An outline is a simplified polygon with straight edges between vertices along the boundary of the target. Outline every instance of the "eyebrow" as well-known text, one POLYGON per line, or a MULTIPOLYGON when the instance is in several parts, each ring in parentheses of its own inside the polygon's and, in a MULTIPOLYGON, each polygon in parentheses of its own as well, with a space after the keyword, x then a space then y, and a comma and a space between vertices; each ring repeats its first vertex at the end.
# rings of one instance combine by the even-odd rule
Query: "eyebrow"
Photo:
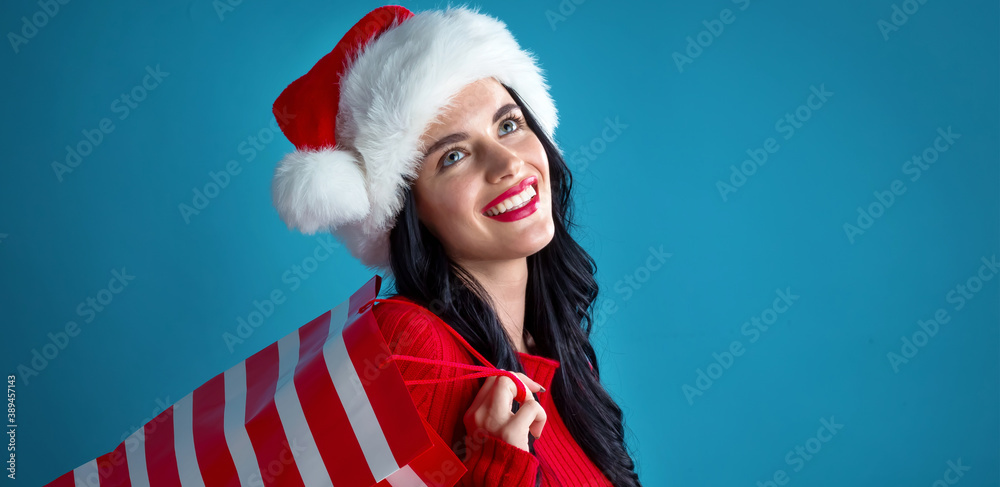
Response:
MULTIPOLYGON (((455 142, 463 140, 469 137, 468 132, 458 132, 444 137, 433 144, 430 148, 425 151, 424 158, 428 157, 433 153, 445 145, 455 142)), ((513 110, 519 108, 515 103, 509 103, 499 108, 493 116, 493 123, 496 123, 508 113, 513 110)))

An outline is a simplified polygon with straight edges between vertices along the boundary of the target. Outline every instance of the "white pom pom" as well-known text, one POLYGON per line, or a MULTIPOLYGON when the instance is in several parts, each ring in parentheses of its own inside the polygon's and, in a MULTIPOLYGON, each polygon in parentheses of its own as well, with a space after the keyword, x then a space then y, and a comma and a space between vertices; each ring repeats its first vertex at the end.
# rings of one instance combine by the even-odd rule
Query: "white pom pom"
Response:
POLYGON ((370 209, 364 176, 353 154, 344 150, 326 149, 317 151, 296 151, 285 156, 276 169, 272 183, 272 201, 282 219, 291 228, 298 228, 302 233, 310 235, 321 229, 329 230, 344 224, 361 220, 369 213, 370 209))

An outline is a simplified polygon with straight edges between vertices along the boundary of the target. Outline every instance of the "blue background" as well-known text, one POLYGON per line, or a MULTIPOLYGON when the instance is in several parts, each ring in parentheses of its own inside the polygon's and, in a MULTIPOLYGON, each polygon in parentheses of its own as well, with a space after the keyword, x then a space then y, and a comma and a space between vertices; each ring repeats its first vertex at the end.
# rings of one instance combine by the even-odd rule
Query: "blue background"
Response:
MULTIPOLYGON (((561 116, 556 138, 575 173, 578 239, 597 261, 603 310, 593 337, 605 383, 624 410, 630 445, 644 485, 756 486, 784 472, 792 485, 931 486, 957 461, 968 468, 961 485, 1000 485, 998 369, 999 278, 975 284, 982 262, 999 254, 998 3, 930 0, 884 35, 898 1, 793 2, 781 1, 624 2, 490 2, 482 10, 502 19, 545 68, 561 116), (949 126, 958 137, 915 182, 904 164, 925 152, 949 126), (724 195, 718 188, 770 137, 779 147, 760 165, 748 162, 745 182, 724 195), (915 354, 903 345, 940 308, 950 319, 915 354), (889 191, 895 179, 906 189, 880 212, 875 193, 889 191), (871 207, 877 218, 850 238, 845 228, 871 207), (843 425, 827 442, 814 440, 825 419, 843 425), (981 289, 958 309, 957 285, 981 289), (790 307, 773 304, 780 289, 799 296, 790 307), (777 317, 766 332, 743 323, 777 317), (801 117, 791 138, 783 117, 801 117), (671 255, 662 261, 649 260, 651 247, 671 255), (810 97, 813 87, 830 92, 825 101, 810 97), (736 340, 743 355, 724 356, 736 340), (893 366, 889 353, 911 356, 893 366)), ((111 449, 159 409, 346 298, 373 275, 340 248, 297 285, 282 277, 325 240, 288 231, 271 205, 269 186, 277 161, 293 147, 272 127, 271 103, 286 85, 309 69, 375 2, 244 2, 220 16, 209 2, 68 2, 26 43, 1 47, 4 163, 0 169, 0 251, 3 375, 17 374, 17 475, 20 485, 39 485, 111 449), (222 338, 277 288, 287 297, 252 335, 230 350, 222 338), (71 320, 82 330, 38 374, 23 378, 15 372, 71 320), (52 168, 107 117, 115 128, 69 173, 52 168), (179 211, 231 161, 239 171, 200 213, 186 217, 179 211), (101 292, 121 269, 135 277, 101 312, 80 316, 77 305, 101 292), (167 75, 126 115, 119 100, 157 66, 167 75)), ((42 8, 35 1, 4 1, 0 31, 17 33, 42 8)), ((445 7, 441 2, 411 2, 412 11, 445 7)))

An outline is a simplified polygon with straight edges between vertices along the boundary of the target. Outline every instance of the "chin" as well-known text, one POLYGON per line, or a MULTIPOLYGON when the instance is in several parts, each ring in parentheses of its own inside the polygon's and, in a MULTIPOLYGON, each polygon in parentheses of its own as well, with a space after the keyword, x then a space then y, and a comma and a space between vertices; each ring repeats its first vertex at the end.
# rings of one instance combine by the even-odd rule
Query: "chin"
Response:
POLYGON ((532 255, 540 251, 550 244, 554 238, 554 226, 549 218, 547 227, 545 230, 545 236, 535 240, 533 244, 527 249, 530 253, 527 255, 532 255))

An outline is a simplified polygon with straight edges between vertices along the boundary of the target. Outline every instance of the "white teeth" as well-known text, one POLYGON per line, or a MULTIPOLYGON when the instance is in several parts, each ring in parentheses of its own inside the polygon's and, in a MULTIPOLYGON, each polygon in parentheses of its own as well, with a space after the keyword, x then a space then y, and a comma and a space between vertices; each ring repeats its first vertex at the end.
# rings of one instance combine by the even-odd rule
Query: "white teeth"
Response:
POLYGON ((522 207, 525 205, 537 194, 532 186, 528 186, 523 192, 505 200, 494 207, 487 211, 487 215, 491 216, 495 216, 510 210, 522 207))

